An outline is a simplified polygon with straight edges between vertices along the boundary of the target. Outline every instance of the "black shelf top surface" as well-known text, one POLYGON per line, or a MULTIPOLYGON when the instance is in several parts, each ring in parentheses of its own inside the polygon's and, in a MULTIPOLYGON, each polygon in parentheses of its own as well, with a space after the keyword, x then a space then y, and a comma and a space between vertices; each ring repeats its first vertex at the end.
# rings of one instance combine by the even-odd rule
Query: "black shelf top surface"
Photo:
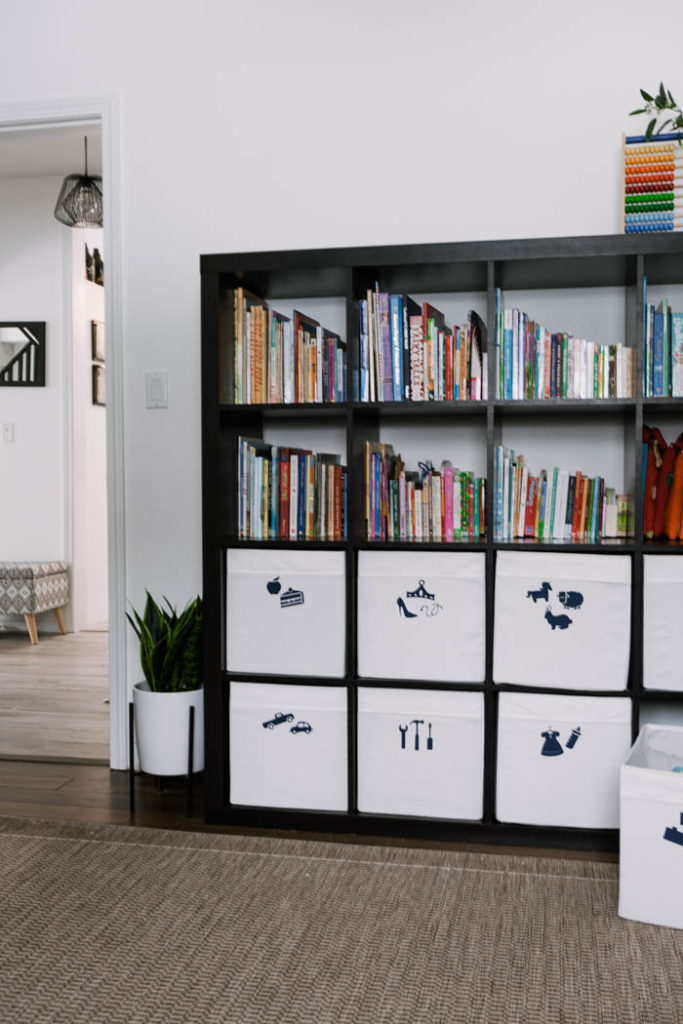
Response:
POLYGON ((667 396, 668 397, 648 397, 642 399, 644 415, 655 415, 659 413, 672 413, 681 415, 683 427, 683 398, 667 396))
MULTIPOLYGON (((342 687, 387 688, 431 690, 436 689, 457 692, 484 692, 486 683, 416 679, 375 678, 347 675, 343 677, 312 677, 296 676, 296 683, 304 685, 334 685, 342 687)), ((253 682, 268 681, 285 685, 293 683, 292 675, 254 672, 239 672, 223 670, 221 674, 222 683, 234 681, 253 682)))
POLYGON ((493 690, 497 693, 515 693, 521 695, 527 694, 548 695, 617 698, 632 699, 634 691, 629 689, 613 690, 589 690, 578 688, 543 687, 531 685, 500 683, 493 682, 493 690))
POLYGON ((221 414, 237 418, 259 412, 265 415, 271 415, 279 417, 313 417, 320 417, 341 418, 345 417, 348 409, 348 403, 340 402, 336 403, 259 403, 223 404, 219 406, 221 414))
POLYGON ((496 411, 517 414, 565 414, 570 415, 577 414, 584 415, 594 413, 598 414, 630 411, 636 409, 637 400, 632 398, 610 399, 579 399, 557 398, 555 399, 525 399, 517 400, 495 399, 493 404, 496 411))
POLYGON ((658 538, 660 539, 642 539, 642 549, 644 554, 670 554, 674 555, 683 554, 683 540, 670 540, 658 538))
POLYGON ((434 263, 491 260, 553 260, 565 258, 613 256, 633 256, 641 254, 677 254, 683 252, 683 237, 674 233, 644 233, 589 236, 571 236, 519 239, 510 239, 394 245, 242 252, 223 254, 205 254, 200 257, 201 273, 297 268, 362 267, 377 264, 434 263))
POLYGON ((260 549, 266 548, 300 550, 328 550, 345 551, 349 546, 349 541, 296 540, 285 540, 267 539, 261 540, 246 539, 225 535, 218 538, 218 545, 223 548, 245 549, 249 548, 260 549))
POLYGON ((460 551, 464 550, 477 551, 485 551, 487 547, 485 540, 476 541, 464 538, 448 541, 432 540, 428 541, 418 540, 377 540, 363 539, 354 541, 352 546, 358 550, 379 551, 460 551))
POLYGON ((486 416, 487 402, 483 400, 469 400, 467 401, 373 402, 354 402, 352 406, 354 412, 363 412, 372 411, 381 413, 385 415, 408 416, 444 416, 449 417, 453 415, 486 416))
POLYGON ((514 551, 531 550, 538 551, 583 552, 605 554, 627 554, 635 551, 635 543, 633 538, 607 538, 595 543, 572 541, 542 541, 520 538, 514 541, 494 541, 495 550, 514 551))

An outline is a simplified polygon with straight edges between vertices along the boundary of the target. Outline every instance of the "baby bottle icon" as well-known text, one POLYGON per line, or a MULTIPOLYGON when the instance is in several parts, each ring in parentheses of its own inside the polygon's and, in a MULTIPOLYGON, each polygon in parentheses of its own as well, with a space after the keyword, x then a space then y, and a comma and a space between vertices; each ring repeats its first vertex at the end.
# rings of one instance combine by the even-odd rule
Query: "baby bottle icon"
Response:
POLYGON ((575 745, 577 741, 581 734, 581 730, 580 727, 575 727, 572 731, 565 745, 566 749, 572 749, 575 745))

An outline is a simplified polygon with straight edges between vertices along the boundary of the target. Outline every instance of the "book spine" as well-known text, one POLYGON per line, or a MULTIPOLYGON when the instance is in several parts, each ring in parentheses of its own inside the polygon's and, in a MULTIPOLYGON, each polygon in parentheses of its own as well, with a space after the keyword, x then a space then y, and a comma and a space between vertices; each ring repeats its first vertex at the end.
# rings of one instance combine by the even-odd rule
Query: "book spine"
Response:
POLYGON ((392 361, 393 365, 392 380, 392 395, 393 401, 401 401, 403 397, 403 376, 402 372, 403 350, 402 328, 403 321, 400 295, 390 295, 389 302, 392 361))
POLYGON ((672 388, 671 393, 673 397, 683 397, 683 313, 676 312, 671 314, 671 350, 672 372, 672 388))
POLYGON ((391 402, 394 398, 393 365, 391 329, 388 292, 376 292, 376 299, 378 306, 378 318, 380 334, 380 347, 382 355, 382 400, 391 402))

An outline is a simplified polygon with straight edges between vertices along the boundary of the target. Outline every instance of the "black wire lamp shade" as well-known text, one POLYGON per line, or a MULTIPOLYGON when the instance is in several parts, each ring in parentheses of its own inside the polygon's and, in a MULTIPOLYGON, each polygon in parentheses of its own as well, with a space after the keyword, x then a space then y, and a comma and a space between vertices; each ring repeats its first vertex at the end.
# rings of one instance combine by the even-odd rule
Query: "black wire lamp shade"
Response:
POLYGON ((56 219, 67 226, 75 228, 84 228, 103 227, 103 201, 101 176, 88 176, 87 157, 87 136, 85 142, 85 174, 70 174, 65 178, 61 188, 54 212, 56 219))

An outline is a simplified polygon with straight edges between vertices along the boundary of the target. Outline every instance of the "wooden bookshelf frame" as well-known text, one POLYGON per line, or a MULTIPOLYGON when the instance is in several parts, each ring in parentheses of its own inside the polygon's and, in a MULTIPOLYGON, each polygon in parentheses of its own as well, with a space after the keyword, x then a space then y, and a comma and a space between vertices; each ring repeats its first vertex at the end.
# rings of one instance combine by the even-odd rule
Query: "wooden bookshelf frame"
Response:
POLYGON ((643 541, 641 502, 635 500, 634 537, 600 544, 493 540, 493 502, 486 501, 486 540, 421 543, 370 542, 361 536, 362 444, 377 436, 382 416, 415 418, 475 416, 485 425, 487 494, 492 495, 494 444, 501 422, 521 414, 538 417, 539 427, 559 414, 578 418, 605 416, 622 417, 632 445, 629 453, 635 496, 641 494, 641 438, 644 416, 680 414, 683 430, 683 399, 643 397, 643 284, 670 285, 683 283, 683 234, 646 234, 206 255, 201 257, 203 570, 205 606, 204 672, 206 717, 206 822, 274 829, 294 829, 584 849, 616 849, 617 831, 501 824, 495 817, 497 715, 499 692, 588 694, 578 691, 496 685, 493 681, 493 613, 496 552, 501 550, 578 551, 632 556, 631 650, 628 689, 621 691, 590 691, 589 696, 630 697, 632 704, 632 735, 638 734, 641 700, 683 702, 683 692, 643 690, 643 554, 683 553, 683 542, 643 541), (349 811, 343 813, 235 806, 229 804, 229 687, 231 679, 291 682, 289 677, 225 672, 225 552, 233 546, 343 550, 346 558, 347 667, 344 679, 296 678, 296 683, 337 685, 347 690, 349 775, 349 811), (635 397, 628 399, 505 400, 496 398, 490 369, 488 399, 477 402, 363 403, 354 400, 352 383, 357 357, 354 303, 376 279, 387 291, 486 293, 486 325, 493 325, 495 289, 625 288, 628 341, 635 346, 635 397), (360 679, 356 671, 356 564, 359 550, 416 550, 483 551, 486 556, 486 656, 484 684, 360 679), (477 691, 485 695, 484 814, 481 822, 362 814, 356 808, 356 713, 358 685, 477 691), (228 342, 228 293, 239 283, 267 299, 324 296, 343 297, 346 303, 347 403, 320 405, 220 405, 218 399, 218 352, 228 342), (259 436, 268 416, 315 424, 336 421, 345 432, 349 475, 349 535, 345 542, 246 541, 237 539, 235 501, 237 435, 259 436))

